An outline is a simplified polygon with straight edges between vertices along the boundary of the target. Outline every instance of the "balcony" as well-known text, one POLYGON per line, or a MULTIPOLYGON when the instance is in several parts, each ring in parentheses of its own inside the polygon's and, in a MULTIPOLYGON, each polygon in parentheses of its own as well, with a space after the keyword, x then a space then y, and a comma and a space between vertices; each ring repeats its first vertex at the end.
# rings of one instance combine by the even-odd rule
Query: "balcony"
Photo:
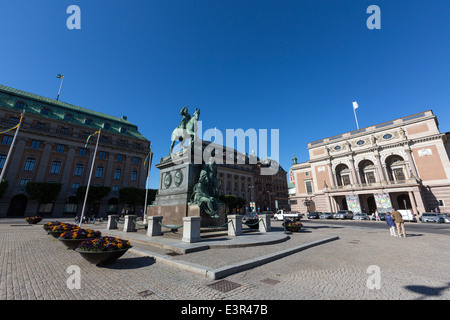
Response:
POLYGON ((335 191, 358 190, 375 189, 393 187, 399 187, 416 186, 420 184, 420 181, 414 178, 409 179, 393 181, 382 181, 371 183, 354 184, 350 184, 342 186, 334 186, 329 187, 329 186, 325 187, 325 190, 331 191, 335 191))

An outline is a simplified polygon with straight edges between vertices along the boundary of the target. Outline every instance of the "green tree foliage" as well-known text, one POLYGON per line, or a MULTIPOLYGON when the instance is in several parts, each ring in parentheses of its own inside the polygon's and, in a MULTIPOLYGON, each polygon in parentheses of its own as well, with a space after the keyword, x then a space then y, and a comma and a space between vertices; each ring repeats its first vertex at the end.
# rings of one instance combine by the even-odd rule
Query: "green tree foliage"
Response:
POLYGON ((40 204, 45 204, 54 202, 62 188, 62 184, 58 183, 36 182, 30 182, 26 185, 25 189, 30 198, 30 199, 37 200, 40 204))
POLYGON ((5 193, 7 189, 9 184, 8 181, 3 179, 0 184, 0 198, 2 198, 5 193))
MULTIPOLYGON (((99 201, 110 193, 111 189, 110 187, 102 186, 90 186, 89 189, 87 200, 88 203, 99 201)), ((82 186, 77 189, 77 193, 76 196, 78 200, 83 201, 84 201, 85 196, 86 192, 86 186, 82 186)))

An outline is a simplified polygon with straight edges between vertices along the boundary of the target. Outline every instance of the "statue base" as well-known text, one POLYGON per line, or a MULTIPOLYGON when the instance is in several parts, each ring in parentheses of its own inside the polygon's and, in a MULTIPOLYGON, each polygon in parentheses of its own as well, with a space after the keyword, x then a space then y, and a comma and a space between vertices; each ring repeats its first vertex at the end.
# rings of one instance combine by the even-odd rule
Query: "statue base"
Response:
POLYGON ((162 225, 183 225, 183 217, 201 217, 201 227, 205 228, 210 227, 214 227, 225 226, 226 220, 225 204, 219 204, 218 218, 213 218, 197 205, 195 204, 190 204, 186 205, 156 205, 148 207, 148 216, 163 216, 162 225))

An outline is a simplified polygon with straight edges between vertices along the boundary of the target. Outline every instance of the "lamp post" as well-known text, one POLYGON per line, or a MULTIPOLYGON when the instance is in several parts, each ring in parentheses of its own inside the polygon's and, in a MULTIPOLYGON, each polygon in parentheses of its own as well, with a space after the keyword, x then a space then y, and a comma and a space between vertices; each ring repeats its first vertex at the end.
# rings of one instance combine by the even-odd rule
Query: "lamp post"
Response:
POLYGON ((251 212, 257 211, 254 209, 256 209, 255 206, 252 206, 252 194, 254 186, 255 185, 250 185, 252 186, 248 186, 248 187, 250 194, 250 204, 251 212))
POLYGON ((311 203, 311 200, 307 198, 306 198, 303 203, 307 208, 307 216, 309 213, 309 207, 311 203))

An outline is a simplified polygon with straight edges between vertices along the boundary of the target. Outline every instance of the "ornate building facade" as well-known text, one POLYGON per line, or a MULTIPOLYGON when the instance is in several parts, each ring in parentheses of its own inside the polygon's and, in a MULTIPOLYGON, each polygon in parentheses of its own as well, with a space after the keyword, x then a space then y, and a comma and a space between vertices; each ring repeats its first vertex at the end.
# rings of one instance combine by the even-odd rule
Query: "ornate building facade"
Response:
MULTIPOLYGON (((126 187, 146 188, 147 171, 142 164, 149 152, 150 142, 138 130, 137 126, 129 122, 126 117, 119 118, 19 90, 0 85, 0 128, 2 132, 18 123, 22 112, 25 112, 3 179, 8 181, 8 188, 0 201, 0 217, 11 216, 27 216, 41 214, 56 216, 81 214, 82 204, 75 198, 77 187, 87 186, 97 136, 93 137, 85 147, 87 137, 101 128, 101 136, 93 169, 91 185, 112 187, 109 195, 96 204, 98 212, 102 214, 117 212, 119 201, 119 189, 126 187), (55 202, 48 206, 44 206, 29 198, 25 190, 26 183, 31 182, 54 182, 62 184, 62 188, 55 202)), ((6 158, 11 146, 15 130, 0 135, 0 171, 4 168, 6 158)))
POLYGON ((358 211, 369 214, 390 210, 390 208, 410 210, 418 216, 425 212, 436 210, 443 212, 450 212, 450 163, 449 159, 450 149, 450 133, 440 133, 438 125, 438 120, 431 110, 419 113, 313 142, 308 143, 309 158, 307 162, 297 163, 295 158, 290 171, 290 202, 292 209, 302 212, 310 211, 333 212, 343 209, 358 211))

